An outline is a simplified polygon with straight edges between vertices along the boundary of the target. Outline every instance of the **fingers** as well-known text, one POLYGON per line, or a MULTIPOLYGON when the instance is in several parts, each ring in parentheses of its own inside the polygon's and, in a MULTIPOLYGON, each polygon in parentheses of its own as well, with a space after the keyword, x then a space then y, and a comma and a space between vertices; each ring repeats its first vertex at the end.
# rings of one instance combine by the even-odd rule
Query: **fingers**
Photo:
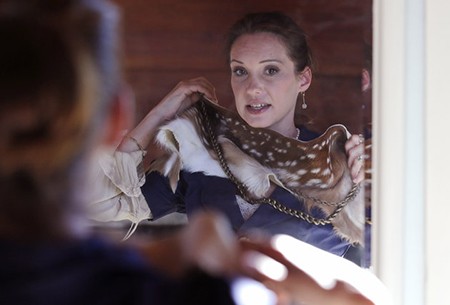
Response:
POLYGON ((209 100, 213 101, 217 101, 216 93, 215 92, 215 88, 205 77, 199 77, 194 79, 184 80, 178 83, 174 90, 179 93, 184 95, 184 97, 189 98, 193 102, 197 102, 201 93, 209 100))
POLYGON ((261 236, 261 238, 243 239, 240 240, 240 246, 243 252, 248 251, 258 252, 271 258, 285 265, 290 269, 293 265, 285 257, 282 253, 273 247, 270 237, 261 236))
POLYGON ((348 157, 348 164, 350 171, 351 176, 354 183, 359 183, 364 180, 364 168, 365 154, 364 139, 362 135, 352 135, 347 141, 345 145, 345 149, 348 157))
POLYGON ((247 263, 253 272, 251 277, 263 283, 268 288, 276 293, 278 300, 278 304, 307 303, 307 304, 328 305, 332 304, 336 305, 363 304, 372 304, 368 299, 345 282, 340 281, 336 281, 334 286, 327 288, 322 287, 312 276, 293 264, 280 252, 265 242, 257 241, 242 240, 240 243, 242 248, 245 249, 244 256, 248 255, 247 263))
POLYGON ((204 77, 200 77, 192 79, 180 81, 163 99, 153 110, 157 112, 159 117, 165 121, 173 119, 176 115, 181 113, 194 103, 197 102, 202 94, 210 101, 217 102, 217 99, 214 86, 204 77))
POLYGON ((241 255, 240 259, 241 271, 243 275, 248 276, 260 282, 265 282, 268 280, 273 280, 278 281, 282 280, 287 276, 288 268, 290 264, 281 253, 272 247, 269 240, 257 239, 258 240, 241 239, 240 242, 241 255))
POLYGON ((189 225, 183 233, 182 240, 183 255, 187 261, 187 265, 194 265, 211 274, 224 276, 236 273, 238 268, 238 260, 239 250, 238 243, 232 230, 227 220, 223 217, 214 213, 206 213, 202 212, 195 215, 190 219, 189 225))

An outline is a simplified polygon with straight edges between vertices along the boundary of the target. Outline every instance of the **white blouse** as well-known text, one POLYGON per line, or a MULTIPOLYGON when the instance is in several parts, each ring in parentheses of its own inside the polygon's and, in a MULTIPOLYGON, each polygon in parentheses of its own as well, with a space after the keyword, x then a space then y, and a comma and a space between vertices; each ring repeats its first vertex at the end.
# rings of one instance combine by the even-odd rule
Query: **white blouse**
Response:
POLYGON ((124 239, 128 238, 136 229, 137 225, 142 221, 152 218, 152 214, 140 188, 145 182, 145 175, 142 164, 144 152, 140 151, 130 152, 110 151, 102 150, 95 158, 98 163, 93 166, 93 185, 92 190, 93 200, 91 200, 88 209, 88 215, 91 220, 102 222, 110 222, 128 220, 133 223, 124 239))

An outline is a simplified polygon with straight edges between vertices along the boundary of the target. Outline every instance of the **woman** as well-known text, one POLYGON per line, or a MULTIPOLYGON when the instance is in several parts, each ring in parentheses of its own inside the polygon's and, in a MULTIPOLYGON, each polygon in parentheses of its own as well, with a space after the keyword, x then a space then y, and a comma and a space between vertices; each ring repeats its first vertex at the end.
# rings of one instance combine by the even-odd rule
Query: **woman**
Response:
MULTIPOLYGON (((238 235, 245 236, 255 228, 262 229, 269 234, 285 233, 339 256, 344 256, 351 247, 350 242, 336 235, 331 224, 319 226, 274 210, 271 206, 265 205, 258 206, 250 204, 237 194, 236 186, 228 178, 206 173, 208 169, 182 170, 179 175, 179 180, 173 193, 167 178, 154 171, 145 176, 142 171, 136 173, 136 164, 140 164, 155 134, 160 126, 174 118, 199 99, 199 92, 210 100, 216 101, 214 86, 204 78, 201 77, 180 82, 135 128, 128 133, 120 144, 114 158, 102 162, 102 167, 111 179, 109 200, 98 201, 92 206, 98 213, 94 218, 102 221, 129 219, 135 223, 148 218, 156 219, 173 212, 187 212, 188 217, 197 211, 207 209, 218 210, 227 216, 238 235)), ((302 95, 302 103, 306 106, 304 96, 311 83, 312 77, 310 52, 305 38, 305 34, 291 18, 282 13, 267 13, 249 14, 235 24, 230 30, 227 48, 231 73, 231 82, 237 113, 249 126, 266 128, 288 137, 306 141, 318 136, 306 129, 297 127, 293 121, 298 97, 302 95)), ((362 158, 363 152, 362 138, 353 134, 346 142, 345 147, 348 157, 348 164, 354 184, 363 181, 362 158)), ((273 187, 269 196, 276 199, 289 207, 299 207, 299 200, 283 188, 273 187)), ((146 155, 145 160, 153 160, 155 156, 146 155)))

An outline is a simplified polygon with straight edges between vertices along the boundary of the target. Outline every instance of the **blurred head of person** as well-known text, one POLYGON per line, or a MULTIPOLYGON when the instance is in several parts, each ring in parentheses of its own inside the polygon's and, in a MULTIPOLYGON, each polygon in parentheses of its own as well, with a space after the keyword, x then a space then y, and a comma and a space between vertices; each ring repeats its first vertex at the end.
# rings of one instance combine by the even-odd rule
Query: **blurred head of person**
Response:
POLYGON ((108 137, 113 119, 120 80, 118 28, 119 24, 119 13, 115 6, 104 0, 5 0, 0 3, 0 35, 3 41, 0 53, 0 195, 0 238, 33 239, 33 240, 66 238, 76 234, 83 211, 83 199, 87 191, 86 174, 91 153, 99 141, 108 137))

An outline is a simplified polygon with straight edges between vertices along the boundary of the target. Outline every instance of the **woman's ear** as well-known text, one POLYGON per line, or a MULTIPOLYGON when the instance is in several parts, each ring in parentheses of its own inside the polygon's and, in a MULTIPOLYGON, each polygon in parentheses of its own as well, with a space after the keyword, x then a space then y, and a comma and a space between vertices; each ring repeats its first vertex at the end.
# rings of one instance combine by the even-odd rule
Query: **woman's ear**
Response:
POLYGON ((364 68, 363 70, 362 68, 362 75, 361 88, 362 92, 364 92, 371 88, 371 78, 370 74, 368 70, 364 68))
POLYGON ((310 67, 307 66, 299 75, 299 92, 305 92, 309 87, 311 83, 312 79, 312 72, 310 68, 310 67))
POLYGON ((106 120, 106 129, 101 143, 108 146, 117 146, 120 142, 127 131, 134 127, 135 123, 135 102, 134 93, 131 87, 124 82, 118 89, 111 102, 111 106, 106 120))

